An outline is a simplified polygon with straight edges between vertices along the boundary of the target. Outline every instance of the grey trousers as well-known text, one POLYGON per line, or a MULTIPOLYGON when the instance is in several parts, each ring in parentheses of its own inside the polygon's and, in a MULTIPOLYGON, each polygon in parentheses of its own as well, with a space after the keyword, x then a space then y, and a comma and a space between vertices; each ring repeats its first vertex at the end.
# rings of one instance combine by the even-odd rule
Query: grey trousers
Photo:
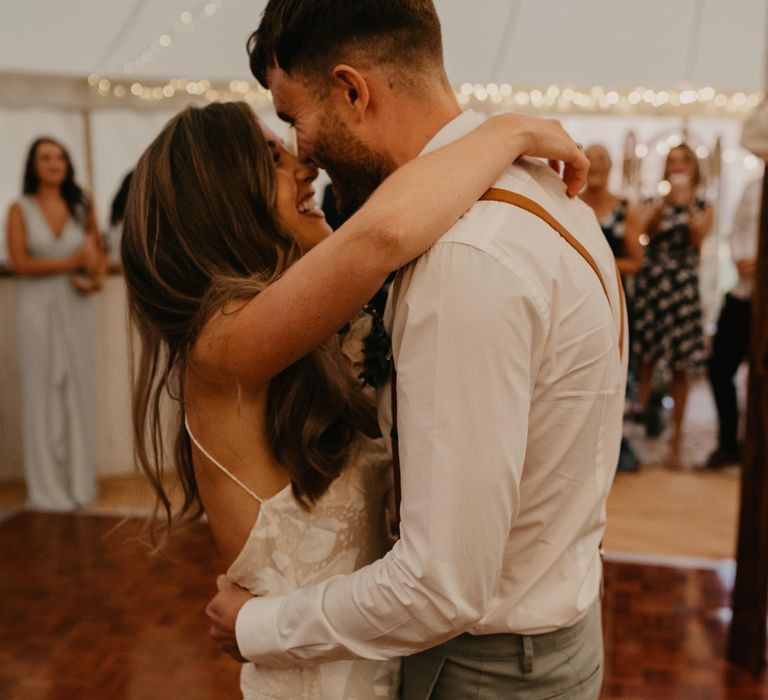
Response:
POLYGON ((596 700, 600 693, 603 669, 603 646, 600 601, 598 600, 583 619, 571 627, 539 635, 498 634, 482 636, 464 634, 441 645, 403 659, 403 700, 579 700, 596 700))

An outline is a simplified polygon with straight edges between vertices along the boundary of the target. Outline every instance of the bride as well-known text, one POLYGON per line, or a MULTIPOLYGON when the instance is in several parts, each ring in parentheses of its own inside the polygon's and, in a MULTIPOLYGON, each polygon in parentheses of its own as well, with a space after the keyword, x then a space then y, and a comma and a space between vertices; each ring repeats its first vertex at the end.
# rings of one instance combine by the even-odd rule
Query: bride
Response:
MULTIPOLYGON (((133 179, 122 238, 122 257, 132 320, 139 332, 141 347, 133 378, 133 418, 137 460, 157 494, 155 535, 166 536, 174 525, 206 513, 215 541, 230 566, 227 576, 257 596, 275 595, 359 568, 381 557, 388 543, 384 511, 390 484, 390 462, 374 439, 377 432, 373 403, 341 353, 335 332, 371 298, 389 274, 425 251, 474 203, 512 161, 524 154, 572 161, 582 156, 556 123, 512 115, 495 116, 461 140, 405 165, 387 178, 366 204, 332 236, 314 199, 315 167, 292 154, 242 103, 214 104, 188 108, 172 119, 141 157, 133 179), (164 480, 169 470, 178 475, 184 497, 175 513, 164 480), (163 406, 166 394, 174 399, 177 412, 169 431, 163 406), (432 201, 424 201, 423 182, 431 182, 432 201)), ((396 661, 340 661, 313 668, 266 669, 244 664, 240 685, 245 698, 313 699, 318 698, 396 698, 399 669, 396 661)))

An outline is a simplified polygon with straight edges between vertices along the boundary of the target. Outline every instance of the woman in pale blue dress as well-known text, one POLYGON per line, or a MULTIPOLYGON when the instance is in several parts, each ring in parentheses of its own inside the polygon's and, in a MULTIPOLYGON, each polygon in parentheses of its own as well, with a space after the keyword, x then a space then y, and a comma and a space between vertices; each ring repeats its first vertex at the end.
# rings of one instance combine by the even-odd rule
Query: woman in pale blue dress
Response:
POLYGON ((29 151, 24 176, 23 196, 10 207, 7 226, 8 246, 11 263, 18 277, 18 331, 20 358, 24 459, 29 507, 45 510, 69 510, 92 503, 96 496, 94 465, 94 339, 92 294, 100 289, 105 268, 92 208, 81 188, 76 184, 70 158, 63 146, 49 137, 35 140, 29 151))

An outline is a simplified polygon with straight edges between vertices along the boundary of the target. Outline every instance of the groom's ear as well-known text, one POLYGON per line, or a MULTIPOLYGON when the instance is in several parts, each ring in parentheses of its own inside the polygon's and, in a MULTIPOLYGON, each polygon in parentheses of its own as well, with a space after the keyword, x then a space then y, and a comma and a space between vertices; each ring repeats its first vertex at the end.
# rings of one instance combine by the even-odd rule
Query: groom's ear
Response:
POLYGON ((333 73, 334 86, 338 92, 344 106, 351 110, 358 118, 362 117, 370 102, 370 90, 367 81, 359 71, 345 64, 340 64, 334 68, 333 73))

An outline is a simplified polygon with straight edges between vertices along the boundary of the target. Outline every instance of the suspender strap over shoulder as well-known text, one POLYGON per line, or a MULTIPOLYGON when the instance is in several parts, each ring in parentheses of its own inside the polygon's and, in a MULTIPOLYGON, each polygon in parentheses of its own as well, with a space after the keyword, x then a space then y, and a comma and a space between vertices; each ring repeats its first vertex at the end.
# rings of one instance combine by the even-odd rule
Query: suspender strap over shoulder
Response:
POLYGON ((392 359, 391 372, 392 372, 391 381, 391 400, 392 422, 390 436, 393 460, 393 487, 394 493, 395 511, 392 515, 391 530, 391 534, 397 538, 399 534, 400 514, 399 514, 401 499, 401 476, 398 433, 397 424, 397 375, 394 363, 392 359))
MULTIPOLYGON (((541 219, 557 232, 566 242, 574 248, 589 265, 597 276, 610 305, 610 296, 603 276, 596 262, 589 252, 566 228, 538 203, 518 193, 498 188, 491 188, 481 197, 479 201, 494 201, 509 204, 529 212, 541 219)), ((620 322, 619 347, 620 355, 623 356, 624 334, 625 323, 624 292, 620 276, 617 269, 617 275, 621 308, 620 313, 620 322)))

